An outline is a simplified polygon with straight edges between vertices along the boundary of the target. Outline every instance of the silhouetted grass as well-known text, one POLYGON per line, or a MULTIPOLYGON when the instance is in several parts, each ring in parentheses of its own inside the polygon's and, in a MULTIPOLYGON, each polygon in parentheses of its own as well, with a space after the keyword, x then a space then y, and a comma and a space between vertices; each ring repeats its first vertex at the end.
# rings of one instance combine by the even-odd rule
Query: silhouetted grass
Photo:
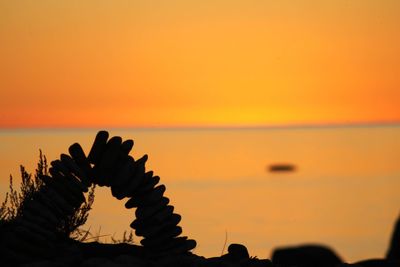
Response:
MULTIPOLYGON (((39 159, 34 175, 28 173, 23 165, 20 166, 21 183, 19 189, 20 190, 15 189, 13 182, 13 176, 10 174, 9 186, 9 190, 6 194, 3 202, 0 207, 0 226, 7 224, 22 216, 24 211, 24 206, 27 202, 32 200, 37 192, 46 184, 39 178, 44 175, 49 175, 47 159, 40 149, 39 154, 39 159)), ((87 234, 86 231, 81 229, 81 228, 86 222, 93 204, 95 195, 95 185, 93 185, 85 196, 85 200, 80 207, 76 208, 72 214, 61 221, 57 227, 58 232, 62 236, 79 240, 87 234)))

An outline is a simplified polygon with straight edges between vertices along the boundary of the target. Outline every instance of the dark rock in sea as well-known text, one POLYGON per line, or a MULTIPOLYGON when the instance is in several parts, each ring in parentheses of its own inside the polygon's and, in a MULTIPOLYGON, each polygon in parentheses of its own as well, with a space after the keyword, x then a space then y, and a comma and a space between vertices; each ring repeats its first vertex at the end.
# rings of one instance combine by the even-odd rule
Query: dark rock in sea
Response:
POLYGON ((272 262, 277 265, 288 266, 309 267, 307 266, 324 267, 333 267, 343 262, 338 255, 331 249, 325 246, 319 245, 303 245, 301 246, 292 246, 279 248, 275 249, 272 255, 272 262))
POLYGON ((272 164, 268 167, 268 171, 271 172, 291 172, 296 171, 296 166, 291 164, 272 164))

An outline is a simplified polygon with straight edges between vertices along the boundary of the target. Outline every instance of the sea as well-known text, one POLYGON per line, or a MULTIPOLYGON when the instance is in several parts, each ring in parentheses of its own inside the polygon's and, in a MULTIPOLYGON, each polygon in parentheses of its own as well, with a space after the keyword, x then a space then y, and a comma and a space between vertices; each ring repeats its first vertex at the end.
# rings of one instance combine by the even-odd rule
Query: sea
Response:
MULTIPOLYGON (((182 215, 183 234, 197 241, 196 254, 211 257, 226 253, 228 244, 237 243, 245 245, 251 255, 260 258, 270 258, 274 248, 305 244, 321 244, 330 246, 345 260, 349 262, 367 258, 383 258, 386 252, 395 221, 400 216, 400 126, 396 125, 382 126, 353 126, 250 128, 223 128, 107 129, 111 135, 117 135, 125 139, 133 139, 135 144, 131 154, 136 159, 145 154, 149 156, 146 168, 161 177, 161 181, 167 188, 165 195, 171 200, 176 212, 182 215), (271 171, 271 166, 293 166, 279 171, 271 171)), ((41 149, 50 162, 67 152, 70 145, 79 141, 87 154, 98 129, 2 129, 0 133, 0 196, 3 200, 12 174, 15 188, 20 182, 19 168, 21 164, 33 174, 41 149)), ((125 201, 113 198, 109 188, 97 187, 95 195, 95 201, 84 229, 90 229, 95 240, 106 242, 122 238, 124 231, 130 231, 129 224, 135 219, 135 212, 124 208, 125 201)), ((134 242, 139 243, 141 237, 134 237, 134 242)))

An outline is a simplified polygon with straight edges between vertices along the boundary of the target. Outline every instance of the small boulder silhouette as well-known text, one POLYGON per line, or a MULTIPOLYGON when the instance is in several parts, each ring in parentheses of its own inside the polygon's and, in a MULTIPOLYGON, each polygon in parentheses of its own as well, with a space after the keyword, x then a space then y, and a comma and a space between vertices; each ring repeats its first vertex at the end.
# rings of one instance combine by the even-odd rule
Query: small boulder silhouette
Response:
POLYGON ((391 239, 388 251, 386 257, 386 259, 400 261, 400 217, 399 217, 396 222, 394 228, 391 239))
POLYGON ((370 260, 366 260, 360 261, 355 263, 356 266, 369 267, 398 267, 400 266, 400 262, 383 259, 368 259, 370 260))
POLYGON ((316 267, 333 267, 337 265, 342 263, 342 261, 338 255, 331 249, 325 246, 319 245, 303 245, 299 246, 291 246, 279 248, 275 249, 272 255, 272 261, 275 265, 284 266, 288 266, 307 267, 311 266, 316 267))

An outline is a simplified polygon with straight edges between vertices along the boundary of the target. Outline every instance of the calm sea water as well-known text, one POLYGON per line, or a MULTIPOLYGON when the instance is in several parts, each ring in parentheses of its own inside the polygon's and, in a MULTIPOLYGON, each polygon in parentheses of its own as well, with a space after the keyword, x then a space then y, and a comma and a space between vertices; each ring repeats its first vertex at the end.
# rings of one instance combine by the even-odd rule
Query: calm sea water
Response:
MULTIPOLYGON (((135 140, 134 158, 148 153, 149 159, 147 167, 155 172, 167 186, 166 194, 183 218, 182 223, 184 234, 199 241, 195 253, 206 256, 216 256, 221 254, 226 236, 228 243, 241 243, 247 246, 251 254, 263 258, 269 257, 273 248, 278 246, 316 242, 330 245, 348 261, 364 258, 382 257, 386 250, 394 222, 400 210, 400 126, 384 127, 349 127, 215 130, 206 129, 188 130, 150 130, 130 129, 124 130, 110 129, 111 134, 135 140), (276 163, 289 163, 297 166, 297 171, 288 173, 270 173, 267 166, 276 163)), ((8 178, 11 173, 17 181, 19 164, 25 165, 30 171, 34 170, 40 148, 50 160, 66 152, 70 144, 79 141, 87 152, 90 147, 97 130, 0 130, 0 194, 4 195, 8 186, 8 178)), ((111 236, 120 237, 134 218, 134 211, 124 209, 124 202, 113 199, 108 188, 98 188, 94 207, 86 226, 104 236, 102 241, 110 241, 111 236)))

